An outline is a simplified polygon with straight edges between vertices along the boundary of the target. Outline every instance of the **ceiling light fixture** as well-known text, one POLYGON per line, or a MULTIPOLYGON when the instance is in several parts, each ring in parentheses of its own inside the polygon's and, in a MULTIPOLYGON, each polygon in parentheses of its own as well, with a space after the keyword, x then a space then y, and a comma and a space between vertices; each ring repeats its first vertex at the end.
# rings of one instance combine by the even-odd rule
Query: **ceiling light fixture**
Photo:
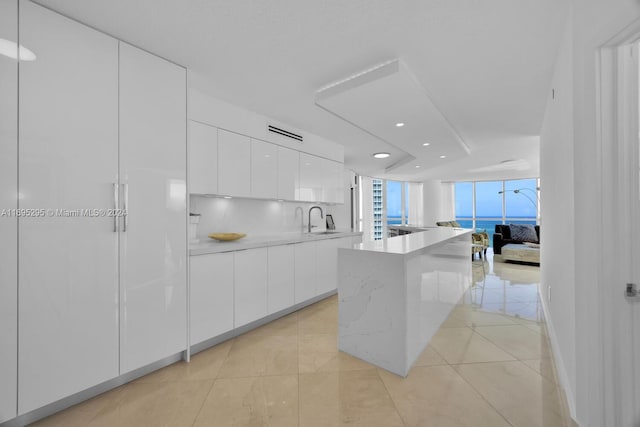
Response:
POLYGON ((223 196, 224 199, 232 199, 232 197, 230 196, 223 196))
POLYGON ((394 125, 397 127, 403 127, 405 124, 406 123, 400 122, 399 122, 394 125))
POLYGON ((373 157, 378 159, 382 159, 390 157, 390 153, 384 152, 373 153, 373 157))
POLYGON ((420 168, 421 166, 420 165, 416 165, 415 168, 420 168))
POLYGON ((446 155, 441 155, 440 158, 443 159, 447 157, 446 155))
POLYGON ((424 146, 430 146, 430 143, 428 142, 421 144, 424 146))
POLYGON ((8 40, 0 38, 0 55, 3 55, 13 59, 18 59, 18 54, 21 61, 32 61, 36 60, 36 55, 31 51, 23 46, 18 46, 15 42, 8 40))

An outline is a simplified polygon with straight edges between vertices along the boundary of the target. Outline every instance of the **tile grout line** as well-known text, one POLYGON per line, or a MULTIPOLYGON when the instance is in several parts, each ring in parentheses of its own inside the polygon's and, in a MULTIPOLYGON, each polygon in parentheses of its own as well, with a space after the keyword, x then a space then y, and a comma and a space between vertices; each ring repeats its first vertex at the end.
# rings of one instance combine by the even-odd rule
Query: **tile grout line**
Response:
POLYGON ((404 427, 407 427, 407 425, 403 415, 402 414, 398 409, 396 403, 388 389, 386 384, 380 375, 380 369, 382 368, 376 368, 375 372, 378 378, 382 384, 387 394, 393 405, 394 409, 400 418, 401 422, 402 422, 404 427))
MULTIPOLYGON (((452 366, 456 365, 450 365, 451 368, 459 378, 460 378, 484 401, 503 419, 504 419, 507 424, 513 427, 515 426, 513 425, 499 409, 495 407, 492 403, 463 376, 452 366)), ((487 363, 505 363, 503 362, 484 362, 487 363)), ((474 363, 470 363, 469 366, 474 363)))

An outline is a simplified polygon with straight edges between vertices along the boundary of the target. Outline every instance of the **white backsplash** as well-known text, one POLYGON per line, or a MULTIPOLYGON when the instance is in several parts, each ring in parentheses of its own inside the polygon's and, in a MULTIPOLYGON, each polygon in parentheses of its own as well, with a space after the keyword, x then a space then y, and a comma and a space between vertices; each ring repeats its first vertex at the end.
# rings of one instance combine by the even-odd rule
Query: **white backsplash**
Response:
MULTIPOLYGON (((238 198, 228 199, 190 195, 190 212, 201 214, 200 221, 197 227, 196 237, 202 240, 207 238, 208 233, 219 232, 234 232, 245 233, 249 235, 268 235, 286 232, 307 232, 308 212, 309 208, 315 205, 321 206, 325 214, 331 213, 338 229, 349 229, 349 218, 345 216, 346 208, 342 205, 330 205, 319 203, 291 202, 281 202, 269 200, 242 199, 238 198)), ((312 231, 319 231, 325 229, 325 220, 321 219, 318 210, 313 210, 311 217, 312 225, 316 226, 312 231)))

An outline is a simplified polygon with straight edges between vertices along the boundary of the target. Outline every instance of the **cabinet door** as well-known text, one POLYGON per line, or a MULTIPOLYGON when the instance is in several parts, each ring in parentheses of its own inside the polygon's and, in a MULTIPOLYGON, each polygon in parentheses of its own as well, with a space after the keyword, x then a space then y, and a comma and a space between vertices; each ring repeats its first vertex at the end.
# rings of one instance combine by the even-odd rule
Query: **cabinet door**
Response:
POLYGON ((217 128, 191 120, 189 123, 190 128, 189 137, 190 142, 189 159, 189 177, 190 193, 197 194, 218 194, 218 153, 217 128))
POLYGON ((326 175, 327 172, 324 163, 324 159, 305 153, 300 153, 299 157, 300 177, 300 187, 299 200, 303 201, 318 202, 323 201, 323 192, 325 187, 326 175))
POLYGON ((122 197, 128 211, 127 220, 123 222, 121 231, 121 277, 121 373, 130 371, 186 349, 186 269, 187 265, 186 226, 186 70, 169 62, 124 43, 120 43, 120 168, 123 191, 122 197))
POLYGON ((274 144, 251 139, 251 197, 275 199, 278 195, 278 147, 274 144))
POLYGON ((274 313, 294 305, 294 285, 295 281, 294 266, 294 245, 284 245, 280 246, 273 246, 268 248, 268 314, 274 313))
POLYGON ((295 293, 295 303, 299 303, 314 297, 317 295, 316 290, 316 242, 307 242, 294 245, 295 293))
POLYGON ((232 330, 234 326, 234 252, 196 256, 190 257, 190 341, 191 345, 196 344, 232 330))
POLYGON ((26 217, 19 220, 19 281, 19 413, 25 413, 114 377, 118 376, 118 318, 117 235, 114 231, 114 219, 110 217, 90 217, 74 214, 76 209, 108 209, 114 206, 113 183, 117 181, 118 119, 118 45, 116 40, 30 2, 20 2, 20 43, 34 52, 38 60, 20 62, 19 186, 21 209, 60 209, 59 216, 26 217))
POLYGON ((251 197, 251 144, 250 138, 239 134, 219 129, 218 134, 218 189, 219 194, 241 197, 251 197))
POLYGON ((268 276, 267 255, 267 248, 261 248, 235 252, 234 267, 235 275, 235 319, 234 326, 239 327, 266 316, 267 314, 267 280, 268 276))
MULTIPOLYGON (((13 215, 0 215, 0 297, 0 360, 0 419, 1 423, 16 416, 17 362, 17 217, 13 215)), ((17 117, 18 62, 4 55, 0 55, 0 129, 1 140, 0 145, 0 209, 17 209, 17 129, 18 124, 17 117)), ((17 0, 0 1, 0 38, 17 43, 18 39, 17 26, 18 22, 17 9, 17 0)), ((17 57, 17 44, 15 53, 17 57)))
POLYGON ((321 240, 317 242, 317 274, 318 278, 317 285, 317 295, 321 294, 337 289, 337 253, 339 244, 342 239, 328 239, 326 240, 321 240))
POLYGON ((282 147, 278 147, 278 182, 277 186, 278 190, 277 198, 285 200, 297 200, 300 198, 299 189, 299 159, 300 153, 294 150, 282 147))
POLYGON ((325 160, 324 163, 325 172, 324 191, 323 193, 325 202, 332 203, 344 203, 345 192, 344 175, 344 165, 341 163, 329 160, 325 160))

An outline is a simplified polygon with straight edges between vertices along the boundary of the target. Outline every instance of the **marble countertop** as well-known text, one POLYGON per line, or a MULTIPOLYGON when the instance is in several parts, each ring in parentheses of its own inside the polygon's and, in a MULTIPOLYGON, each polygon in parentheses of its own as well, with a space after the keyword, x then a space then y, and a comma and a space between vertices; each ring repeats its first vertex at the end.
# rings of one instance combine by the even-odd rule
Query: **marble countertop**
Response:
POLYGON ((258 248, 298 243, 319 240, 357 236, 361 236, 362 232, 356 232, 338 229, 329 234, 321 234, 322 232, 303 233, 297 232, 291 232, 275 234, 253 235, 249 235, 241 239, 235 241, 223 242, 212 239, 202 240, 196 244, 190 244, 189 249, 189 254, 193 256, 258 248))
MULTIPOLYGON (((370 242, 365 242, 354 246, 353 250, 358 250, 374 252, 404 255, 413 253, 428 247, 436 245, 457 237, 461 235, 473 233, 471 229, 444 227, 427 228, 420 232, 398 236, 370 242)), ((471 238, 469 238, 469 244, 471 244, 471 238)))

